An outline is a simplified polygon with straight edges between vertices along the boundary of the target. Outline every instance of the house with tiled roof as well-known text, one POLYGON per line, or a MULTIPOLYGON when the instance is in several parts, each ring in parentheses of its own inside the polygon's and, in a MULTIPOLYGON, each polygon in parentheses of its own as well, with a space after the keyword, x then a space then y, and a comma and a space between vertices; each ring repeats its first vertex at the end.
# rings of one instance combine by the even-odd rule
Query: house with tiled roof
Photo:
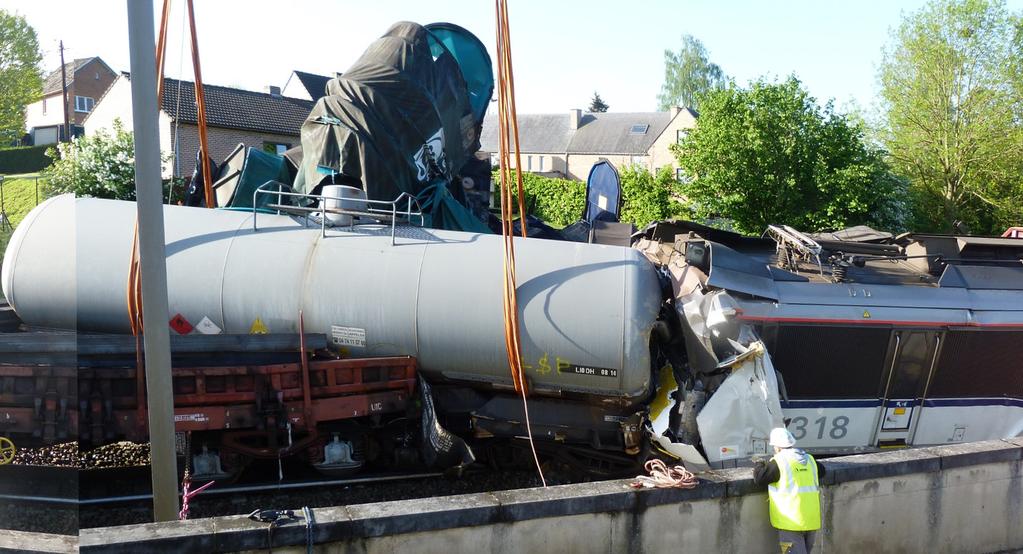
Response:
MULTIPOLYGON (((580 180, 586 179, 590 169, 597 161, 606 160, 619 168, 636 163, 652 172, 668 166, 678 175, 677 161, 669 148, 695 127, 698 115, 693 109, 676 107, 667 112, 601 113, 590 113, 575 109, 562 114, 521 114, 517 116, 519 132, 521 163, 525 171, 580 180)), ((490 156, 496 166, 499 135, 496 115, 488 115, 484 121, 481 139, 480 157, 490 156)))
MULTIPOLYGON (((282 95, 288 97, 314 101, 326 95, 326 86, 329 80, 334 77, 306 72, 296 70, 292 72, 281 91, 282 95)), ((339 76, 341 73, 335 73, 334 76, 339 76)))
POLYGON ((64 64, 63 71, 59 67, 46 75, 43 82, 42 98, 26 107, 26 127, 33 143, 38 145, 55 143, 66 134, 63 128, 64 122, 63 83, 66 79, 69 122, 71 126, 72 135, 80 134, 83 122, 94 108, 97 99, 102 96, 117 77, 117 73, 112 69, 99 57, 79 58, 64 64))
MULTIPOLYGON (((300 128, 315 102, 282 95, 280 87, 269 87, 265 93, 229 87, 204 84, 207 121, 207 135, 212 159, 218 163, 230 154, 239 143, 276 153, 280 153, 300 144, 300 128)), ((164 176, 188 176, 192 174, 199 145, 194 82, 165 78, 164 91, 159 113, 159 132, 161 148, 170 161, 164 168, 164 176)), ((85 122, 85 132, 91 133, 97 130, 111 128, 115 119, 120 119, 130 130, 132 118, 130 75, 123 72, 114 82, 85 122)))

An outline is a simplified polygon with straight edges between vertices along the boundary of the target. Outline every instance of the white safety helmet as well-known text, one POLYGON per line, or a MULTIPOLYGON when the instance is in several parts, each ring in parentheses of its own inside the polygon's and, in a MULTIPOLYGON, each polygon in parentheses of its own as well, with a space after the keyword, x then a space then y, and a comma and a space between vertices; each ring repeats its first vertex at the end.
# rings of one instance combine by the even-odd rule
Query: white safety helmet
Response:
POLYGON ((769 445, 781 448, 789 448, 794 446, 796 442, 790 431, 783 427, 773 428, 770 434, 769 445))

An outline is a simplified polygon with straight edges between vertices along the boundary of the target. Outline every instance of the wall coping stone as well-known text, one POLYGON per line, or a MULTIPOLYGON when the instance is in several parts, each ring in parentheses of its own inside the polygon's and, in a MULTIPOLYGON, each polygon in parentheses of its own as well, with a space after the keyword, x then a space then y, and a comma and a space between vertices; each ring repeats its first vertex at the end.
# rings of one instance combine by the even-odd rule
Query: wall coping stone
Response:
MULTIPOLYGON (((651 507, 710 499, 741 496, 764 492, 752 483, 750 467, 710 471, 701 475, 696 489, 635 489, 629 486, 631 479, 606 481, 536 488, 312 509, 315 521, 314 538, 316 544, 389 535, 594 513, 617 512, 641 512, 651 507)), ((267 526, 239 515, 187 521, 81 530, 81 553, 251 550, 266 549, 267 526)), ((889 451, 832 458, 820 462, 827 470, 821 484, 825 485, 919 473, 927 473, 968 466, 1023 460, 1023 442, 1022 438, 889 451)), ((274 546, 305 545, 305 523, 299 520, 276 527, 273 534, 274 546)))

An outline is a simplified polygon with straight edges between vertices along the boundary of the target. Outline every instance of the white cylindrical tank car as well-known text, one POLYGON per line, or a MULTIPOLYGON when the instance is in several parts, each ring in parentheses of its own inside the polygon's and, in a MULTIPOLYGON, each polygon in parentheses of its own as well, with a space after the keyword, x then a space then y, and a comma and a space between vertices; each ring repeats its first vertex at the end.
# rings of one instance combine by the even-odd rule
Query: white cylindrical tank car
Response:
MULTIPOLYGON (((322 230, 293 216, 259 214, 257 231, 250 212, 167 206, 164 210, 170 315, 179 314, 194 325, 206 317, 226 333, 248 333, 257 318, 272 332, 297 332, 299 311, 303 311, 306 332, 321 332, 351 356, 415 355, 423 374, 482 384, 511 384, 505 353, 502 302, 502 238, 497 236, 399 226, 393 246, 390 226, 377 224, 322 230)), ((655 268, 638 252, 630 248, 532 239, 515 239, 523 359, 535 392, 572 391, 634 400, 645 396, 651 388, 650 340, 662 299, 655 268)), ((51 198, 33 210, 18 227, 7 249, 2 271, 3 292, 26 324, 91 332, 129 333, 126 292, 135 210, 135 203, 63 196, 51 198)))

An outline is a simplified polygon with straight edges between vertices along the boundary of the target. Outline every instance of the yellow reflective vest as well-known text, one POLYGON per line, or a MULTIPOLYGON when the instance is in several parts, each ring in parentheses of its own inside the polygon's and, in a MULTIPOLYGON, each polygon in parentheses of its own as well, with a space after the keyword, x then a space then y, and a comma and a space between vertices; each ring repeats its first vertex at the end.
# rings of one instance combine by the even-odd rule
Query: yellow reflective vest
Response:
POLYGON ((821 515, 818 472, 816 462, 810 454, 805 454, 805 463, 799 463, 800 455, 794 449, 784 449, 772 458, 777 464, 780 476, 777 482, 768 485, 770 517, 772 526, 778 529, 793 531, 809 531, 821 529, 821 515))

